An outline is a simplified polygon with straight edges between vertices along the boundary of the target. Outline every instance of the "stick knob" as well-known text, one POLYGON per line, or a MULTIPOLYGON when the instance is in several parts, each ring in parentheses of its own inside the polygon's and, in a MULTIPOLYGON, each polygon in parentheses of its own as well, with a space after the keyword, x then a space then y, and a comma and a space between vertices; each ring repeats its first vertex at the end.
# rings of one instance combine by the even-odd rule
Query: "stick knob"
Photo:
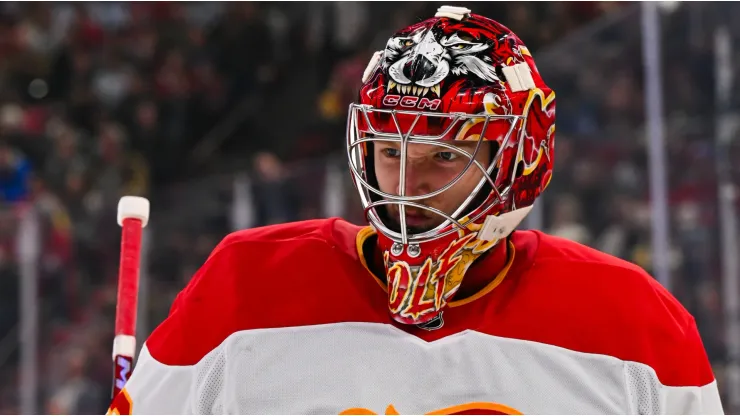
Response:
POLYGON ((119 201, 117 211, 117 221, 119 226, 123 226, 123 220, 129 218, 134 218, 142 221, 142 227, 146 226, 148 222, 150 211, 150 203, 148 199, 142 197, 132 196, 124 196, 119 201))

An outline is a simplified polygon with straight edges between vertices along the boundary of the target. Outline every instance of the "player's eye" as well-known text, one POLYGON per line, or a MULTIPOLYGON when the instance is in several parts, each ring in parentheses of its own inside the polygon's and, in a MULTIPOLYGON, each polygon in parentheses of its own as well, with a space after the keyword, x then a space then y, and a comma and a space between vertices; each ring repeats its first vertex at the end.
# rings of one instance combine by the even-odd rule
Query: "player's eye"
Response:
POLYGON ((469 47, 473 46, 469 44, 460 43, 450 46, 451 49, 456 50, 466 50, 471 48, 469 47))
POLYGON ((403 42, 403 46, 408 47, 413 45, 415 43, 412 40, 408 39, 403 42))
POLYGON ((436 154, 436 157, 440 160, 447 162, 453 161, 459 157, 459 155, 453 152, 440 152, 436 154))
POLYGON ((381 150, 381 153, 386 157, 391 158, 395 158, 400 157, 400 153, 401 153, 399 149, 391 148, 385 148, 381 150))

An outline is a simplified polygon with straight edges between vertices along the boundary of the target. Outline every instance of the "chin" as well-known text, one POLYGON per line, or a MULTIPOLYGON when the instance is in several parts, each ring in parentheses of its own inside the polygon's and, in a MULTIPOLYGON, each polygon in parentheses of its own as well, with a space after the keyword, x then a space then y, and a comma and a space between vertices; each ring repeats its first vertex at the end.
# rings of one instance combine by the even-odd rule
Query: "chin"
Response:
MULTIPOLYGON (((434 222, 430 221, 426 224, 412 225, 407 224, 406 228, 407 234, 418 234, 430 231, 431 230, 438 226, 441 222, 436 221, 434 222)), ((401 233, 401 226, 397 216, 387 220, 389 227, 392 231, 401 233)))
MULTIPOLYGON (((378 213, 382 221, 391 231, 399 233, 401 232, 401 227, 399 219, 399 212, 396 211, 389 213, 388 209, 379 209, 378 213)), ((424 224, 416 225, 411 225, 407 224, 406 228, 407 234, 418 234, 430 231, 442 223, 444 219, 437 220, 431 219, 424 224)))

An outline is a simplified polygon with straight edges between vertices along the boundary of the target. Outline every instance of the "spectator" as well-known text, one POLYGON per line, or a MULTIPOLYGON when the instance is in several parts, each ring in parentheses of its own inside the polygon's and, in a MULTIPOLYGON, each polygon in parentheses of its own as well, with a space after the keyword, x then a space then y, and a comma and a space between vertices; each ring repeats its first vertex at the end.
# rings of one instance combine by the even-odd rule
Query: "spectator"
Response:
POLYGON ((24 200, 28 195, 28 184, 31 171, 31 166, 29 161, 18 151, 14 149, 7 143, 0 142, 0 200, 7 202, 18 202, 24 200))
POLYGON ((283 164, 273 153, 260 153, 254 157, 254 168, 255 176, 252 189, 257 225, 260 226, 298 220, 300 207, 295 199, 296 195, 296 190, 292 188, 293 184, 288 178, 283 164))
POLYGON ((69 353, 67 364, 67 373, 64 384, 55 391, 50 400, 46 409, 46 413, 54 415, 75 414, 93 414, 97 412, 101 402, 101 397, 104 393, 100 386, 90 380, 86 375, 86 368, 88 365, 85 352, 81 350, 74 350, 69 353))
POLYGON ((580 222, 582 219, 582 213, 577 199, 572 195, 565 195, 559 197, 555 202, 555 206, 553 210, 553 216, 551 229, 549 231, 552 235, 568 239, 587 245, 591 243, 591 236, 589 230, 580 222))

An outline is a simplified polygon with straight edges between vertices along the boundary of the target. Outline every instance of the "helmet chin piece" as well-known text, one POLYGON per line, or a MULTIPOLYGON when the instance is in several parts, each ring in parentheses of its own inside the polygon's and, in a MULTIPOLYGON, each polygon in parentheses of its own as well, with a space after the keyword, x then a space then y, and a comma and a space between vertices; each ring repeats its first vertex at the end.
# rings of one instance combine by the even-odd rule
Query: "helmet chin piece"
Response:
POLYGON ((381 232, 378 236, 379 247, 382 251, 387 280, 389 312, 395 321, 405 324, 424 324, 437 316, 459 289, 466 271, 477 258, 494 246, 496 242, 486 244, 476 239, 475 233, 462 234, 462 238, 455 233, 436 241, 403 245, 388 238, 381 232), (401 250, 396 249, 400 246, 401 250))
POLYGON ((488 215, 482 225, 474 226, 435 240, 419 243, 403 244, 390 238, 382 233, 378 233, 378 246, 382 250, 387 281, 389 310, 393 319, 404 324, 423 324, 437 317, 453 298, 461 286, 465 275, 471 265, 509 235, 531 210, 531 206, 498 215, 488 215))

